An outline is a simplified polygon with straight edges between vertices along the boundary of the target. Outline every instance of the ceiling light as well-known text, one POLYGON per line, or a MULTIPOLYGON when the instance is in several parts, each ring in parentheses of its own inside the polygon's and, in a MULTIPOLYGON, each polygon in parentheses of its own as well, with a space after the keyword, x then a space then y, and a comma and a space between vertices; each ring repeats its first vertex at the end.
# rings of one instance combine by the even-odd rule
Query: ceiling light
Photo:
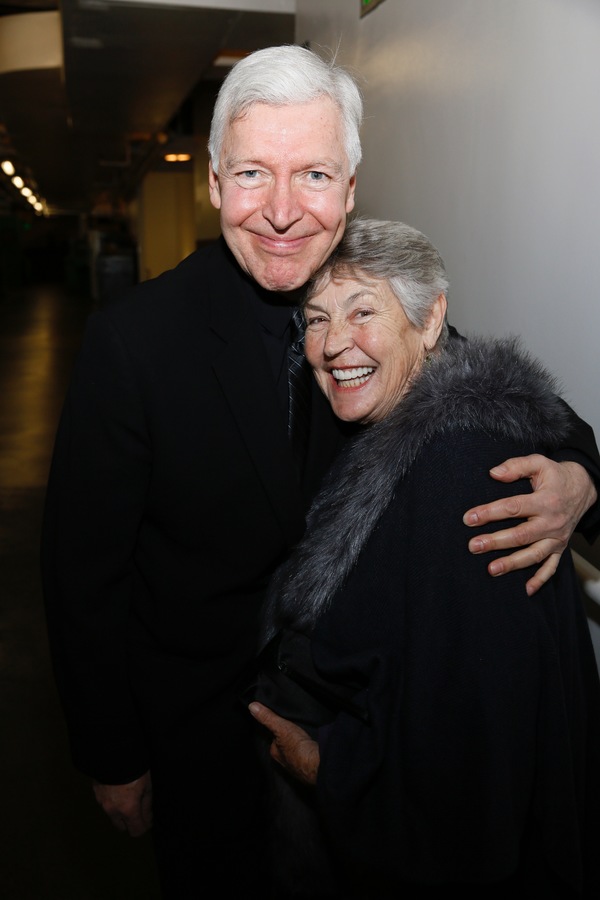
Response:
POLYGON ((218 54, 213 61, 213 66, 218 67, 224 67, 229 68, 236 64, 238 61, 247 55, 247 53, 242 51, 225 51, 218 54))
POLYGON ((24 182, 22 178, 20 176, 16 175, 11 179, 13 184, 16 188, 20 190, 24 186, 24 182))
POLYGON ((104 0, 79 0, 79 8, 84 9, 104 12, 109 10, 109 4, 104 0))
POLYGON ((34 195, 30 195, 32 196, 27 197, 27 201, 33 206, 34 205, 38 202, 36 197, 34 195))
POLYGON ((9 177, 15 174, 15 169, 13 163, 9 160, 4 160, 0 165, 4 173, 9 177))
POLYGON ((104 49, 104 43, 102 39, 97 37, 92 37, 77 35, 75 35, 69 38, 69 42, 72 47, 76 49, 92 50, 99 49, 104 49))
POLYGON ((164 160, 167 162, 187 162, 191 160, 191 154, 187 153, 169 153, 164 156, 164 160))
POLYGON ((28 187, 26 186, 21 189, 21 193, 24 197, 28 197, 32 195, 32 190, 28 187))

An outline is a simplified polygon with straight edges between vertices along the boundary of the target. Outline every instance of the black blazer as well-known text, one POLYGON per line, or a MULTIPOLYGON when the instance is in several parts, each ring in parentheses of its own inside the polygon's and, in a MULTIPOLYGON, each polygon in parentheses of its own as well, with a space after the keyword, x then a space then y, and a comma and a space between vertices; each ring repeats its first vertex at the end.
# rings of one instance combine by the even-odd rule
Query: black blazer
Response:
POLYGON ((58 685, 68 721, 75 765, 108 784, 136 778, 149 766, 143 733, 147 716, 175 717, 173 692, 182 715, 188 701, 213 702, 236 680, 256 651, 259 612, 265 587, 275 566, 303 532, 305 509, 340 441, 340 428, 314 382, 310 446, 303 485, 298 483, 282 411, 262 340, 246 295, 252 288, 222 241, 193 254, 172 271, 139 286, 124 300, 91 315, 58 431, 47 495, 42 547, 43 577, 50 639, 58 685), (169 687, 169 666, 175 660, 194 660, 193 675, 180 673, 175 691, 169 687))

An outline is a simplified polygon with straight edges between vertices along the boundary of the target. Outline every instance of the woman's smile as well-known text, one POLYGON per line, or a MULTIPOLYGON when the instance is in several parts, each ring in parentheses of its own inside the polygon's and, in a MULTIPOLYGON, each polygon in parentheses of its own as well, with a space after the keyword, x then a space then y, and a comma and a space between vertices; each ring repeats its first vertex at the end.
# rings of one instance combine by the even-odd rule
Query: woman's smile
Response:
POLYGON ((371 367, 361 366, 363 367, 344 369, 336 368, 331 371, 332 376, 339 388, 344 389, 359 387, 366 383, 375 370, 375 367, 371 367))

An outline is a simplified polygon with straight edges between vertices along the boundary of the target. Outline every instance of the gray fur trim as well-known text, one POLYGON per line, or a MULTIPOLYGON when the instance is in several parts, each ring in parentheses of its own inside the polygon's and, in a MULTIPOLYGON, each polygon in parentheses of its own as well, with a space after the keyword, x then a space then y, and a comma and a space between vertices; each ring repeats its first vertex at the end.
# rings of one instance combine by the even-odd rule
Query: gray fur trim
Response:
POLYGON ((399 480, 405 476, 422 448, 435 435, 461 430, 484 432, 492 436, 533 443, 548 450, 559 446, 569 429, 569 408, 557 397, 555 379, 521 347, 517 337, 500 340, 454 338, 427 361, 407 396, 385 420, 366 428, 341 455, 327 483, 311 507, 306 535, 274 578, 266 608, 264 636, 268 640, 282 625, 310 630, 355 563, 372 530, 389 503, 399 480))

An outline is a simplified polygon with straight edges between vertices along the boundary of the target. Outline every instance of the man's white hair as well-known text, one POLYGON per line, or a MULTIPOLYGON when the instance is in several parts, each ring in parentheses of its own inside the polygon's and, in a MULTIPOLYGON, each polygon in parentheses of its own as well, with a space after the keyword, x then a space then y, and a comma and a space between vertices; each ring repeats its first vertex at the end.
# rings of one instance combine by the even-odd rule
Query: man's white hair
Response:
POLYGON ((235 64, 221 86, 213 111, 208 148, 213 169, 217 172, 225 132, 231 123, 243 115, 252 104, 261 103, 277 106, 305 103, 325 96, 330 98, 340 111, 344 133, 344 145, 349 165, 349 174, 354 175, 362 157, 360 131, 363 115, 362 97, 354 79, 345 69, 324 60, 313 51, 297 45, 283 45, 255 51, 235 64))

